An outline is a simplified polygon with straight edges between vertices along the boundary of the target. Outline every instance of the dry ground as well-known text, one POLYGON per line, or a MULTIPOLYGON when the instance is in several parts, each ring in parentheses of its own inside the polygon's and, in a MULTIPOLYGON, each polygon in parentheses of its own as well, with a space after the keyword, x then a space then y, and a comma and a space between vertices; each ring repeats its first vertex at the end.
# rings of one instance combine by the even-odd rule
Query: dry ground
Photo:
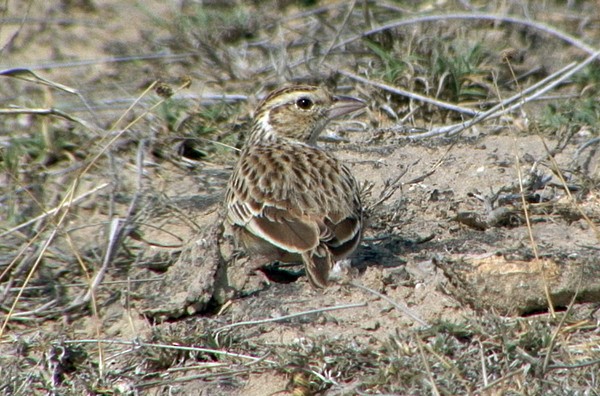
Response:
POLYGON ((359 394, 600 395, 600 242, 599 65, 594 61, 533 100, 504 102, 488 118, 458 133, 442 133, 441 127, 460 125, 537 83, 548 86, 570 62, 584 62, 600 39, 600 2, 566 2, 448 2, 220 1, 192 2, 63 0, 54 4, 10 0, 0 5, 0 394, 57 394, 350 395, 359 394), (232 259, 218 233, 220 197, 256 102, 272 88, 295 80, 328 84, 337 92, 359 96, 370 104, 365 112, 333 125, 321 144, 346 162, 363 185, 369 220, 365 240, 339 282, 323 292, 310 289, 299 268, 268 268, 258 273, 244 267, 244 258, 232 259), (423 95, 411 98, 393 88, 423 95))

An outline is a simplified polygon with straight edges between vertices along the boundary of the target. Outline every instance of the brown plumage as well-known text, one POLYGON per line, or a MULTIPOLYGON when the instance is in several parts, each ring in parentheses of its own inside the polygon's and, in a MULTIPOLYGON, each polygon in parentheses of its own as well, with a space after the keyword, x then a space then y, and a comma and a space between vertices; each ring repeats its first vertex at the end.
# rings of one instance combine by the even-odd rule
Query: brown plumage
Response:
POLYGON ((242 150, 241 155, 228 184, 225 204, 226 208, 226 222, 232 229, 234 238, 243 244, 250 254, 285 262, 303 262, 310 282, 313 286, 322 288, 327 286, 330 269, 335 261, 343 259, 353 252, 360 242, 362 230, 362 209, 356 181, 348 169, 329 153, 315 146, 317 137, 331 119, 365 107, 363 102, 353 98, 332 96, 326 89, 313 86, 291 86, 277 90, 267 96, 259 106, 254 117, 252 131, 242 150))

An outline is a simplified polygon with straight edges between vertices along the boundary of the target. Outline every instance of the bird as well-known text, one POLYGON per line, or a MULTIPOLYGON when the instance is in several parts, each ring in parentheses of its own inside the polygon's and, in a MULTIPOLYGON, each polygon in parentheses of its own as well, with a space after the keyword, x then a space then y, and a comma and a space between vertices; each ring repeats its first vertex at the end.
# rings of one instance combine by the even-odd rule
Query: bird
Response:
POLYGON ((348 257, 360 243, 363 230, 363 213, 358 184, 349 169, 330 153, 316 145, 317 138, 331 120, 364 108, 367 104, 359 99, 347 96, 334 96, 327 88, 311 85, 288 85, 274 91, 265 97, 254 112, 251 129, 227 185, 224 204, 226 230, 233 238, 236 246, 241 247, 252 257, 287 263, 303 263, 310 284, 318 290, 329 286, 329 273, 335 263, 348 257))

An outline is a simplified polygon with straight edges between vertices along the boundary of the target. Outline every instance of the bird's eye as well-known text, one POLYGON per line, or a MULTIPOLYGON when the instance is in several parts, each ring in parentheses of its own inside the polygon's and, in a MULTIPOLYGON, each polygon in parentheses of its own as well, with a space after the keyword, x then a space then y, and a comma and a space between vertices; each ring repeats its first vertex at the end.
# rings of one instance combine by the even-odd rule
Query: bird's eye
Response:
POLYGON ((296 105, 301 109, 306 110, 310 109, 313 105, 314 104, 312 100, 310 98, 306 97, 302 97, 297 100, 296 105))

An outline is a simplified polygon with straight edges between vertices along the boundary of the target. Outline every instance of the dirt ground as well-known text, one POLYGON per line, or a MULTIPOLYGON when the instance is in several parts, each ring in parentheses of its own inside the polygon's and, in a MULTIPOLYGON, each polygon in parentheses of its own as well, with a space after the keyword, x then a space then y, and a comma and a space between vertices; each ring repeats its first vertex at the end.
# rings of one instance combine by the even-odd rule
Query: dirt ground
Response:
POLYGON ((0 7, 0 189, 0 394, 252 395, 457 394, 491 395, 600 394, 600 310, 600 173, 598 61, 563 81, 534 101, 504 103, 487 119, 457 134, 432 134, 444 126, 462 124, 574 62, 583 62, 600 38, 600 3, 591 1, 559 3, 508 1, 496 6, 465 2, 337 2, 331 1, 191 2, 64 0, 48 6, 37 1, 9 2, 0 7), (219 234, 221 196, 255 106, 272 87, 298 81, 328 84, 337 92, 364 98, 369 108, 331 126, 320 143, 348 165, 362 186, 368 220, 364 241, 335 284, 323 291, 311 289, 300 267, 248 269, 219 234), (429 102, 390 91, 391 86, 425 96, 429 102), (514 110, 498 113, 516 103, 514 110))

